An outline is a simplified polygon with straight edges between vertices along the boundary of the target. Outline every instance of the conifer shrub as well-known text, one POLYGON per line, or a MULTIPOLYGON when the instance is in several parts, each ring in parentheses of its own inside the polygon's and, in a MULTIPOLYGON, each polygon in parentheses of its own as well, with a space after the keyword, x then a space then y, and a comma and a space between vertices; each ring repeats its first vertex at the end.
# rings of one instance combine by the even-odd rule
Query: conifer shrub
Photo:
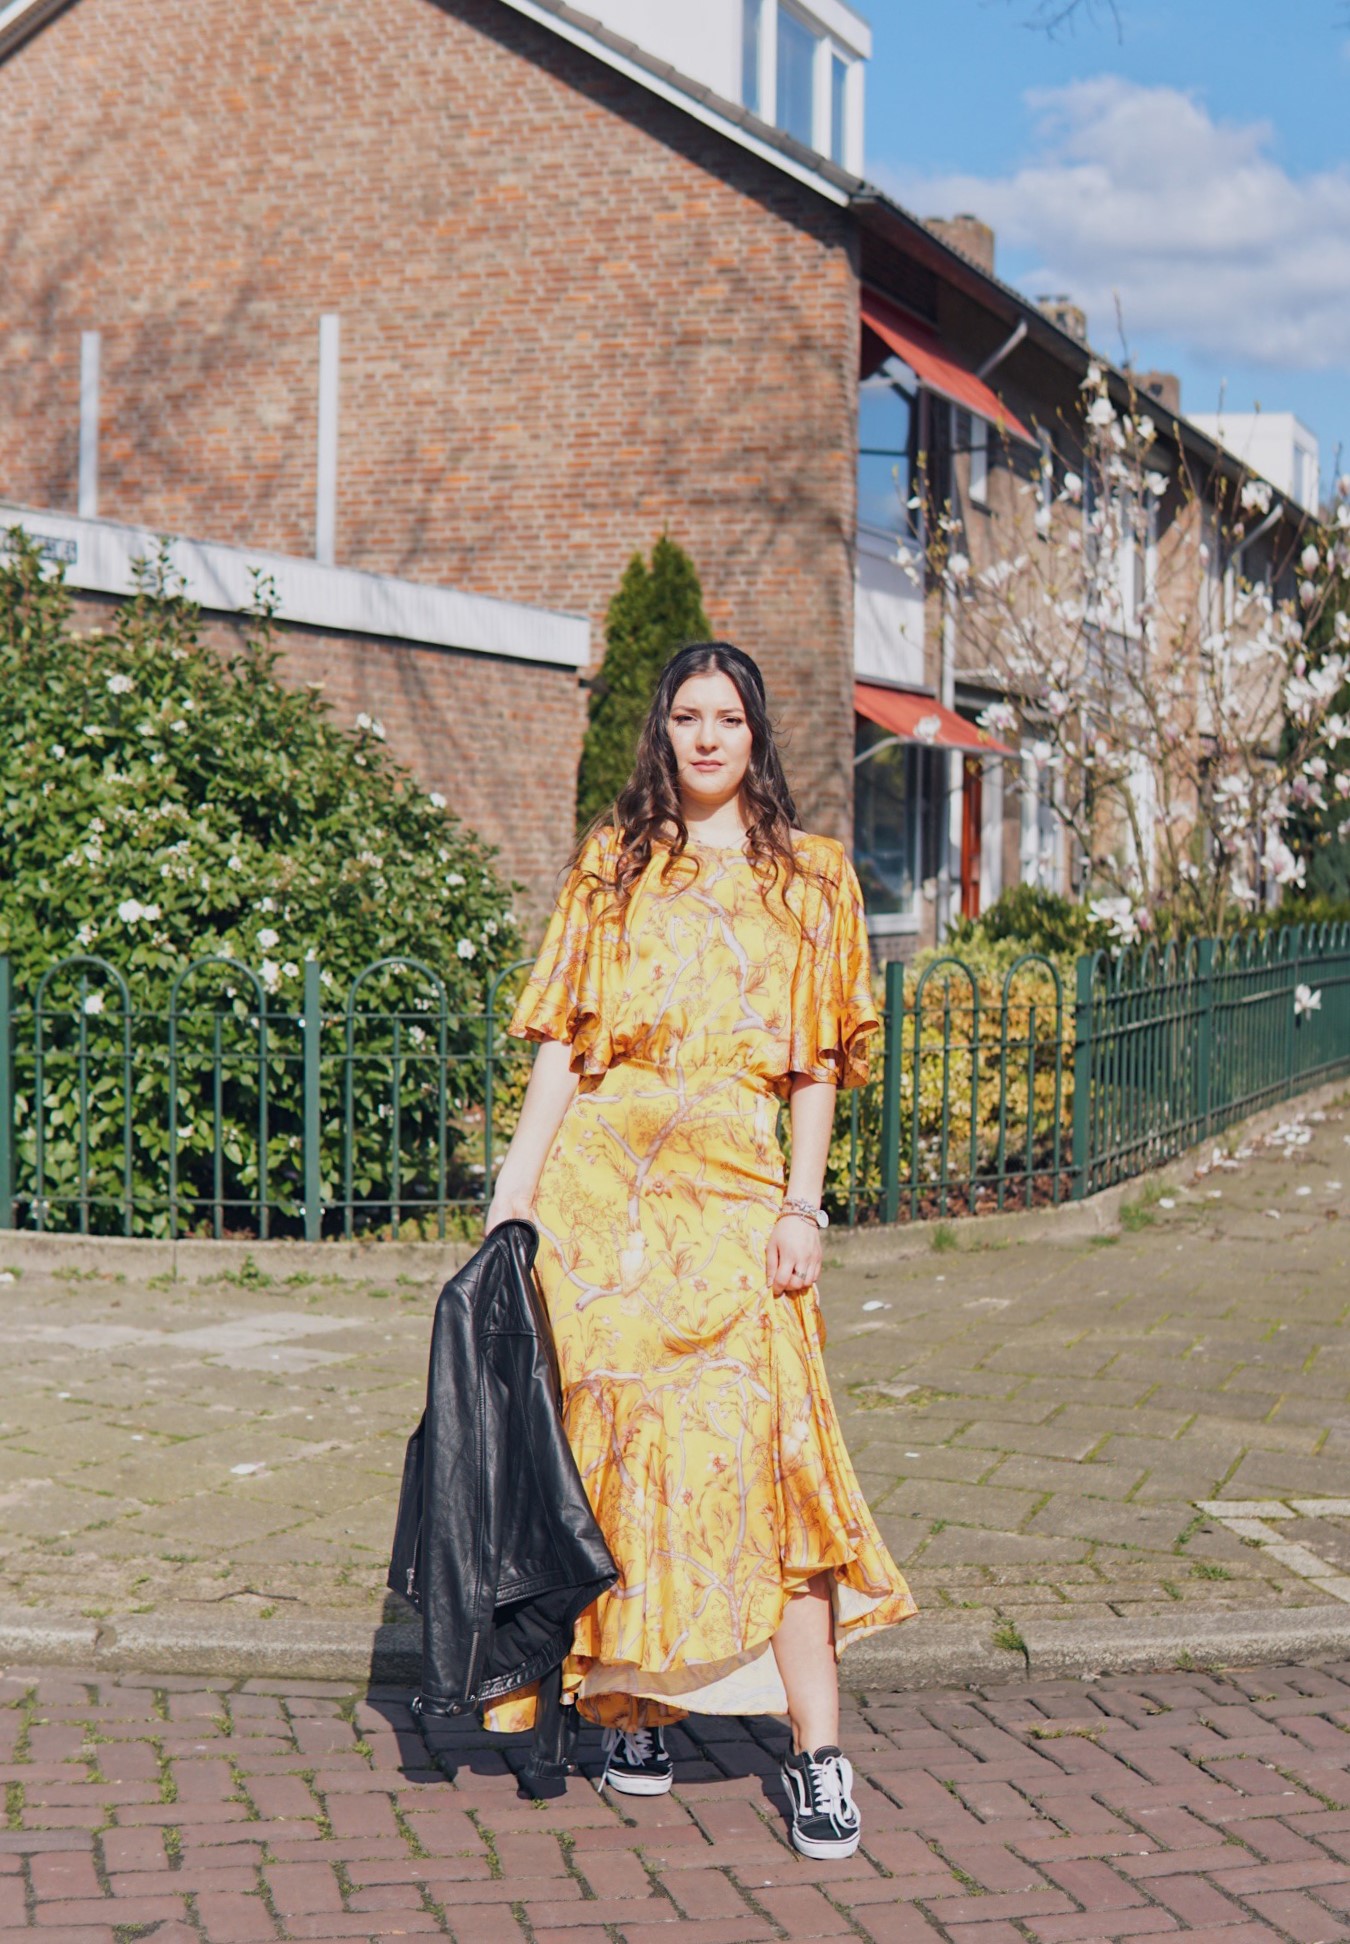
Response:
POLYGON ((633 554, 606 616, 606 651, 590 697, 587 730, 578 774, 577 829, 584 830, 610 807, 631 773, 640 728, 666 661, 679 647, 708 638, 711 629, 703 610, 700 582, 691 558, 666 534, 653 547, 650 568, 639 553, 633 554))

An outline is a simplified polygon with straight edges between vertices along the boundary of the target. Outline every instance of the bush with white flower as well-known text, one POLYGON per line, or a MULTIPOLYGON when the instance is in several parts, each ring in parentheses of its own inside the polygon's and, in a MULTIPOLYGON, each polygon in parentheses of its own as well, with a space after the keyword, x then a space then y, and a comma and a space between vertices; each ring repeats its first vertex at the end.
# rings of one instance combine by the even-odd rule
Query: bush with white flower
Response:
MULTIPOLYGON (((8 954, 20 1008, 30 1007, 39 981, 57 961, 76 961, 47 987, 48 1037, 56 1046, 76 1015, 115 1050, 126 1019, 121 987, 103 962, 127 983, 138 1046, 162 1020, 174 983, 191 963, 216 956, 248 969, 293 1042, 308 958, 319 962, 332 1037, 355 976, 378 960, 418 960, 439 978, 451 1020, 481 1015, 488 981, 521 950, 509 897, 490 850, 390 757, 376 718, 342 726, 315 690, 286 688, 278 678, 264 600, 247 643, 231 657, 199 641, 197 613, 156 562, 104 633, 77 633, 63 579, 17 531, 0 544, 0 800, 7 840, 0 854, 0 953, 8 954)), ((236 1053, 256 1040, 253 980, 203 966, 179 987, 186 1035, 225 1008, 236 1053)), ((139 1064, 132 1158, 139 1196, 161 1181, 168 1120, 163 1057, 139 1064)), ((60 1090, 74 1084, 71 1066, 54 1056, 46 1072, 49 1184, 75 1165, 75 1117, 60 1090)), ((228 1102, 238 1195, 257 1177, 248 1128, 256 1126, 256 1073, 244 1061, 229 1068, 228 1102)), ((440 999, 427 977, 395 967, 365 982, 359 1004, 433 1018, 440 999)), ((100 1180, 120 1181, 120 1094, 110 1067, 90 1114, 100 1180)), ((297 1062, 277 1055, 269 1164, 284 1171, 299 1150, 293 1096, 297 1062)), ((184 1083, 178 1120, 193 1129, 179 1167, 205 1169, 212 1121, 199 1073, 184 1083)), ((19 1192, 32 1162, 34 1126, 22 1076, 31 1070, 31 1019, 20 1019, 19 1192)), ((355 1065, 357 1129, 376 1122, 375 1097, 389 1086, 389 1066, 374 1055, 355 1065)), ((429 1060, 403 1107, 405 1130, 436 1105, 429 1060)), ((378 1198, 382 1164, 378 1144, 365 1143, 358 1158, 356 1192, 378 1198)), ((452 1074, 452 1097, 470 1100, 481 1088, 481 1063, 468 1060, 452 1074)), ((324 1080, 339 1114, 340 1061, 324 1080)))
POLYGON ((957 504, 930 508, 928 561, 957 632, 961 668, 1003 694, 979 719, 988 729, 1046 747, 1054 778, 1053 807, 1067 829, 1086 896, 1120 944, 1202 931, 1215 935, 1289 897, 1350 894, 1350 480, 1341 480, 1329 515, 1307 520, 1252 476, 1197 478, 1192 459, 1160 435, 1141 395, 1094 363, 1083 385, 1080 409, 1056 434, 1057 461, 1013 469, 1011 518, 968 524, 957 504))

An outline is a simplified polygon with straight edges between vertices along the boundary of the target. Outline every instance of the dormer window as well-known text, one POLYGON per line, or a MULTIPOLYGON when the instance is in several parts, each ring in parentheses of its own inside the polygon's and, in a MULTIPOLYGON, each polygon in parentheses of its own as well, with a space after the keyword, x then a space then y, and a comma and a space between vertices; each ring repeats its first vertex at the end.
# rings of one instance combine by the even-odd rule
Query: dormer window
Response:
POLYGON ((792 11, 782 6, 778 11, 776 121, 779 127, 807 147, 826 146, 816 142, 815 111, 815 70, 820 37, 792 11))
POLYGON ((839 0, 742 0, 742 100, 745 107, 806 147, 859 174, 862 167, 863 68, 871 44, 866 24, 839 0))

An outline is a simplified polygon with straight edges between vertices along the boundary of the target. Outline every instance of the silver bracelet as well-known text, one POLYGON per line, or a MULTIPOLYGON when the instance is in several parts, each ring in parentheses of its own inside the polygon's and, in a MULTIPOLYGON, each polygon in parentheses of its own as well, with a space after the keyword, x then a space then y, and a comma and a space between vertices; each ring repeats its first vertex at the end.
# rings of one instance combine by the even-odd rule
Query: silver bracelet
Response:
POLYGON ((781 1205, 780 1214, 788 1214, 795 1215, 812 1222, 818 1229, 825 1230, 829 1225, 828 1213, 821 1207, 812 1204, 803 1198, 786 1197, 781 1205))

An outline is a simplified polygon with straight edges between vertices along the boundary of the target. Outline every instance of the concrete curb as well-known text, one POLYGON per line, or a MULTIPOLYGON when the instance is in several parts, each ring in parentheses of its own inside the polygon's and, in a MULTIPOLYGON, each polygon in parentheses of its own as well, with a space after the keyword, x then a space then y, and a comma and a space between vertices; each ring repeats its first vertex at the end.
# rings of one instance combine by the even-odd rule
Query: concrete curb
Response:
MULTIPOLYGON (((41 1273, 56 1266, 130 1276, 167 1275, 190 1284, 239 1275, 250 1258, 257 1269, 278 1282, 293 1274, 381 1283, 401 1275, 437 1287, 472 1255, 474 1244, 459 1240, 425 1243, 338 1241, 310 1244, 297 1241, 239 1242, 34 1234, 26 1230, 0 1229, 0 1267, 41 1273)), ((1163 1182, 1173 1181, 1207 1159, 1215 1146, 1237 1146, 1268 1133, 1291 1115, 1322 1109, 1347 1098, 1346 1081, 1340 1080, 1297 1096, 1254 1115, 1180 1155, 1164 1167, 1102 1191, 1085 1200, 1049 1208, 949 1219, 944 1225, 960 1248, 980 1248, 1043 1240, 1072 1243, 1116 1230, 1121 1206, 1163 1182)), ((876 1267, 931 1251, 937 1222, 831 1229, 826 1247, 828 1267, 876 1267)))
POLYGON ((201 1239, 178 1240, 55 1234, 0 1228, 0 1268, 41 1273, 57 1267, 132 1277, 168 1276, 189 1284, 249 1275, 248 1264, 275 1283, 295 1274, 353 1282, 387 1283, 401 1275, 436 1288, 468 1260, 475 1245, 458 1239, 426 1243, 364 1241, 308 1243, 287 1239, 244 1242, 201 1239))
MULTIPOLYGON (((1167 1616, 1103 1623, 1041 1622, 1025 1626, 1022 1651, 995 1646, 984 1624, 922 1620, 857 1643, 842 1660, 841 1681, 850 1692, 889 1693, 1047 1679, 1350 1658, 1350 1610, 1337 1606, 1272 1613, 1265 1609, 1242 1609, 1190 1619, 1167 1616)), ((420 1669, 420 1627, 337 1619, 245 1623, 144 1615, 97 1621, 45 1616, 0 1610, 0 1666, 68 1665, 92 1671, 155 1673, 220 1679, 260 1678, 416 1685, 420 1669)))

